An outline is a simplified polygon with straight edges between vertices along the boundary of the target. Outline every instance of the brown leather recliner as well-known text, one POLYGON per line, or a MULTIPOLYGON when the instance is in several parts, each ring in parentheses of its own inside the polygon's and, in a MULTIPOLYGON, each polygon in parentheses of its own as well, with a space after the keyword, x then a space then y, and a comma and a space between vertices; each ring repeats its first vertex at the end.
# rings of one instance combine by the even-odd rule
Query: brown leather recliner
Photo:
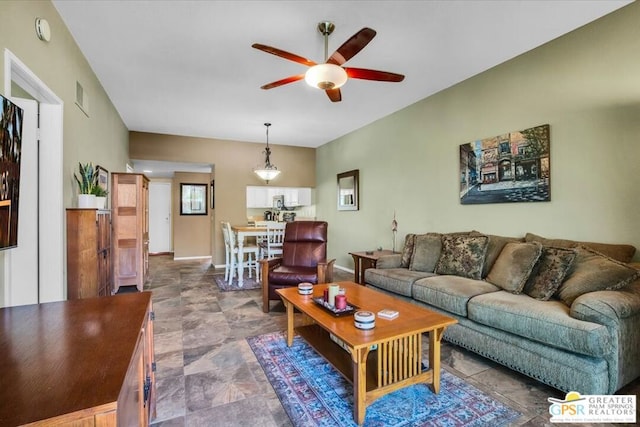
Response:
POLYGON ((263 312, 269 313, 269 300, 281 300, 275 289, 297 286, 300 282, 321 283, 332 282, 334 260, 326 261, 327 245, 327 222, 321 221, 297 221, 287 223, 284 236, 282 257, 261 260, 261 270, 263 297, 263 312))

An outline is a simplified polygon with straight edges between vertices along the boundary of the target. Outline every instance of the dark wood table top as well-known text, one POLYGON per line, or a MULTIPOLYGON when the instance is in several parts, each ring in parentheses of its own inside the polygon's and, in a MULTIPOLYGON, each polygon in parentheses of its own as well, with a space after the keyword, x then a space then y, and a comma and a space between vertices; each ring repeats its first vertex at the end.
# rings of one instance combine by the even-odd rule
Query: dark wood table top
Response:
POLYGON ((366 251, 359 251, 349 252, 349 254, 357 256, 362 258, 366 258, 374 260, 376 260, 382 256, 389 255, 391 255, 395 253, 397 254, 399 252, 393 252, 392 250, 382 249, 384 250, 366 251))
POLYGON ((137 343, 152 293, 143 292, 112 296, 5 308, 0 309, 0 426, 13 426, 53 417, 85 409, 116 402, 137 343))

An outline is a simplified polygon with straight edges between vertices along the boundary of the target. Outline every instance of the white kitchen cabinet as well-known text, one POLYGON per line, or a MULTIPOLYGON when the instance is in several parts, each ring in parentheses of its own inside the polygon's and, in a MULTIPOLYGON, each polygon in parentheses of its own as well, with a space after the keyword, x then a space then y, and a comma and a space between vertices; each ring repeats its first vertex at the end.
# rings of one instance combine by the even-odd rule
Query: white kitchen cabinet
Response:
POLYGON ((246 198, 247 208, 268 208, 272 207, 272 198, 268 198, 268 194, 264 187, 251 186, 247 186, 246 191, 246 198))
POLYGON ((297 201, 299 206, 308 206, 312 205, 312 203, 311 188, 307 187, 302 187, 304 188, 298 188, 297 191, 297 195, 298 199, 297 201))
POLYGON ((247 208, 273 208, 273 197, 279 195, 284 195, 286 207, 307 206, 311 206, 311 188, 307 187, 282 187, 260 186, 246 186, 246 193, 247 208))

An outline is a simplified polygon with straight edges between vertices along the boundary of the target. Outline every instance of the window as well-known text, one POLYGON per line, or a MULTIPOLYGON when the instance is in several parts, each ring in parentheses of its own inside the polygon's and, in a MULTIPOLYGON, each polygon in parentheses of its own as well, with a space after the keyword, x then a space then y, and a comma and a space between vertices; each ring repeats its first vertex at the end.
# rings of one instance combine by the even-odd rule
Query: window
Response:
POLYGON ((180 200, 181 198, 180 211, 180 215, 207 215, 207 184, 189 184, 181 183, 181 191, 180 200))

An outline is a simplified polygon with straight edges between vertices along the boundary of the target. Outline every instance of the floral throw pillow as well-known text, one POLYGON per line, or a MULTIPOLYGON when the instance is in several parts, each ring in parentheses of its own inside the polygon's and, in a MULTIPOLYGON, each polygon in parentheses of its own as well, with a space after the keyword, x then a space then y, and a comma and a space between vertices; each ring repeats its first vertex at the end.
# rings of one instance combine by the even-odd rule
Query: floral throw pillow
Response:
POLYGON ((405 239, 405 243, 403 248, 401 260, 401 267, 408 268, 410 264, 412 258, 414 247, 415 238, 415 234, 407 234, 405 239))
POLYGON ((534 271, 529 278, 525 286, 524 292, 533 298, 545 301, 549 299, 557 291, 566 275, 572 266, 577 254, 575 250, 571 249, 545 246, 534 271))
POLYGON ((481 279, 484 262, 488 244, 488 236, 480 235, 442 235, 442 251, 436 267, 435 273, 443 275, 454 275, 474 279, 481 279))

